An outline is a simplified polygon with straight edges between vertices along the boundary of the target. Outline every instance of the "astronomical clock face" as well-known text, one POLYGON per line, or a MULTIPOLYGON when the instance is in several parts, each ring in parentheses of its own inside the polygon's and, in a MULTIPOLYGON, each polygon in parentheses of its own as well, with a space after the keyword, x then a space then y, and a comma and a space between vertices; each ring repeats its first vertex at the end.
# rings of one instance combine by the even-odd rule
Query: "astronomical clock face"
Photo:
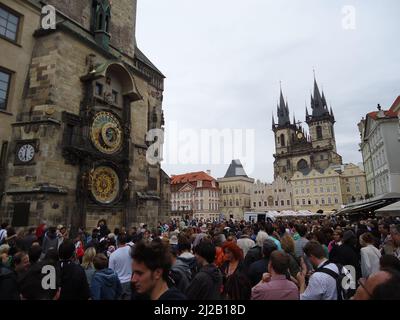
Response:
POLYGON ((117 152, 121 147, 123 139, 122 129, 121 125, 119 121, 112 113, 108 112, 100 112, 95 115, 92 123, 91 132, 91 139, 96 148, 100 151, 106 154, 113 154, 117 152))
POLYGON ((25 144, 20 147, 17 153, 17 154, 19 161, 24 162, 22 163, 27 163, 33 160, 35 153, 35 147, 30 144, 25 144))
POLYGON ((118 196, 120 189, 120 181, 118 176, 116 172, 112 168, 103 166, 95 169, 91 177, 91 192, 96 201, 103 204, 109 204, 115 201, 118 196))

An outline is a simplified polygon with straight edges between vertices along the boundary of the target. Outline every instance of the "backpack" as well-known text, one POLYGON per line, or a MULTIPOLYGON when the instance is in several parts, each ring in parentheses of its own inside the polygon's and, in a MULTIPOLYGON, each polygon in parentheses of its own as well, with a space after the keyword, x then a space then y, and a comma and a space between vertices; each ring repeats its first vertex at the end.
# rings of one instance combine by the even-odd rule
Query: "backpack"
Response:
POLYGON ((336 282, 337 296, 337 300, 341 301, 344 300, 348 300, 352 297, 354 293, 354 289, 346 288, 343 287, 342 283, 347 283, 350 281, 355 281, 355 279, 352 279, 350 272, 340 264, 334 263, 337 267, 339 271, 339 273, 337 273, 330 269, 324 267, 327 265, 331 263, 332 262, 327 261, 319 268, 314 272, 321 272, 327 274, 333 278, 334 278, 336 282))

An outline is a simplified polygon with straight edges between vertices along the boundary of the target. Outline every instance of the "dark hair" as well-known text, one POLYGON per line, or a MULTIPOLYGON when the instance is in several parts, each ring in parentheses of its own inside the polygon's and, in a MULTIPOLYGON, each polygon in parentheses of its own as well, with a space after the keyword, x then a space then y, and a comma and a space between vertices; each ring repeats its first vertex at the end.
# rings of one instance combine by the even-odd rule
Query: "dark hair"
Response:
POLYGON ((118 244, 122 244, 123 245, 127 243, 127 236, 124 234, 119 234, 117 240, 118 238, 118 244))
POLYGON ((27 254, 27 253, 23 251, 20 251, 16 253, 13 257, 13 263, 14 267, 22 262, 22 260, 27 254))
POLYGON ((295 227, 296 230, 300 236, 300 237, 304 237, 305 236, 307 232, 307 228, 305 226, 301 224, 297 224, 295 227))
POLYGON ((316 231, 314 234, 314 235, 319 243, 323 245, 328 245, 329 241, 328 240, 325 233, 321 231, 316 231))
POLYGON ((1 224, 1 229, 6 229, 9 225, 9 223, 5 222, 1 224))
POLYGON ((385 269, 381 271, 384 271, 388 273, 389 273, 391 277, 383 283, 380 284, 376 286, 371 294, 371 300, 400 300, 400 272, 396 270, 390 269, 385 269))
POLYGON ((59 254, 59 258, 62 260, 68 260, 72 258, 75 252, 75 247, 74 243, 70 240, 67 240, 63 241, 58 250, 59 254))
POLYGON ((40 257, 42 252, 42 248, 38 245, 35 245, 30 248, 28 252, 30 262, 35 263, 39 260, 40 257))
POLYGON ((309 257, 312 255, 317 258, 320 259, 324 258, 325 257, 325 253, 324 249, 320 243, 312 240, 307 243, 303 249, 304 253, 309 257))
POLYGON ((275 243, 275 242, 270 239, 267 239, 263 241, 262 251, 264 258, 269 258, 272 252, 278 249, 276 244, 275 243))
POLYGON ((282 275, 286 274, 287 271, 289 267, 289 257, 286 253, 279 251, 276 250, 270 254, 270 260, 273 270, 277 273, 282 275))
POLYGON ((49 227, 47 231, 48 233, 52 234, 56 233, 57 230, 56 227, 49 227))
POLYGON ((375 239, 373 235, 371 234, 373 233, 368 232, 361 234, 361 240, 365 242, 367 244, 373 244, 375 243, 375 239))
POLYGON ((179 252, 190 251, 191 249, 191 244, 189 240, 186 236, 182 235, 181 234, 178 238, 178 250, 179 252))
POLYGON ((34 227, 30 227, 32 228, 29 228, 28 233, 29 231, 29 235, 30 234, 34 233, 36 229, 34 227))
POLYGON ((396 270, 400 272, 400 260, 397 258, 395 256, 386 254, 386 255, 381 256, 380 261, 380 269, 391 269, 396 270))
POLYGON ((274 231, 274 228, 272 224, 271 223, 267 223, 265 227, 265 230, 268 235, 272 235, 274 231))
POLYGON ((167 281, 170 268, 172 263, 171 259, 170 248, 161 241, 155 240, 151 242, 143 241, 139 241, 134 249, 131 253, 133 259, 140 263, 144 263, 149 270, 154 271, 160 267, 163 271, 162 278, 163 276, 164 281, 167 281))
POLYGON ((195 248, 195 253, 205 259, 210 264, 214 262, 216 254, 216 249, 214 244, 210 241, 201 241, 195 248))
POLYGON ((59 260, 59 256, 58 252, 56 248, 51 247, 51 248, 48 249, 46 254, 44 260, 50 262, 57 262, 59 260))
POLYGON ((108 260, 104 253, 97 253, 93 260, 93 264, 96 270, 100 270, 104 269, 108 267, 108 260))

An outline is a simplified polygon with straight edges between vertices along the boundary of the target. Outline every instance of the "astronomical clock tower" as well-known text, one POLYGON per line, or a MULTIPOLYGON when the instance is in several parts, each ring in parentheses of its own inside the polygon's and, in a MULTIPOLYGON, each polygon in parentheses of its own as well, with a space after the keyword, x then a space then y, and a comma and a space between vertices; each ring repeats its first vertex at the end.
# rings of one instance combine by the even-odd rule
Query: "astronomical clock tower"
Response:
MULTIPOLYGON (((111 228, 132 225, 143 221, 151 226, 167 217, 169 178, 158 164, 151 164, 145 159, 150 147, 155 141, 146 139, 148 131, 155 128, 162 132, 164 124, 162 105, 164 76, 138 48, 135 41, 136 0, 48 0, 57 10, 57 23, 55 29, 38 29, 33 32, 34 44, 29 72, 25 81, 27 87, 21 99, 21 105, 16 122, 12 124, 12 131, 5 182, 5 195, 2 200, 0 210, 0 220, 8 221, 15 226, 32 226, 44 222, 50 225, 64 224, 76 231, 78 227, 92 228, 104 217, 111 228)), ((40 12, 40 5, 33 7, 40 12)))

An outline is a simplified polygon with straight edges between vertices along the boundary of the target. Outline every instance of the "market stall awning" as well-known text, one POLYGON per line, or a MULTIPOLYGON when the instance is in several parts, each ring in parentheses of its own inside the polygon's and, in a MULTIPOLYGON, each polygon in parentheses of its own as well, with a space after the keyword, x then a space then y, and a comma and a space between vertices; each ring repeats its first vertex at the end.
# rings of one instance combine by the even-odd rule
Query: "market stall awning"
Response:
POLYGON ((382 216, 386 215, 391 216, 400 216, 400 201, 399 201, 392 204, 379 209, 375 211, 376 215, 378 216, 382 216))
POLYGON ((341 215, 348 214, 355 214, 373 210, 379 207, 381 207, 388 203, 386 199, 384 200, 377 200, 358 205, 350 206, 341 210, 337 214, 341 215))

